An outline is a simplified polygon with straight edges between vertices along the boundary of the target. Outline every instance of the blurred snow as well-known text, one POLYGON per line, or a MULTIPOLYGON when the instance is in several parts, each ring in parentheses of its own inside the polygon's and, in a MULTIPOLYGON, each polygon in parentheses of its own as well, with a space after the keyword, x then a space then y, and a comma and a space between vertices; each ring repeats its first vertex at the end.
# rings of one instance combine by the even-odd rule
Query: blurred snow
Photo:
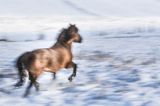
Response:
POLYGON ((0 105, 3 106, 78 106, 159 106, 160 92, 160 70, 160 21, 160 0, 0 0, 0 48, 1 52, 0 59, 0 105), (44 73, 38 80, 40 83, 40 92, 36 92, 34 88, 30 91, 32 92, 30 96, 26 98, 21 98, 26 88, 27 82, 23 88, 15 89, 13 86, 17 80, 17 71, 14 67, 15 60, 21 53, 35 49, 49 47, 55 42, 57 35, 61 29, 67 27, 69 23, 76 24, 79 29, 84 41, 82 44, 74 44, 73 48, 74 56, 75 56, 74 60, 78 65, 78 71, 77 76, 72 83, 68 82, 67 78, 71 73, 71 71, 61 70, 57 75, 57 79, 53 81, 50 73, 44 73))
POLYGON ((38 39, 49 40, 55 38, 55 37, 61 28, 66 27, 70 23, 75 23, 80 29, 82 34, 86 35, 106 35, 109 37, 125 37, 129 33, 131 37, 139 36, 158 36, 160 25, 160 17, 159 19, 160 13, 159 11, 160 7, 160 1, 158 0, 118 0, 84 0, 86 1, 78 0, 21 0, 0 0, 0 39, 3 40, 15 41, 19 41, 40 40, 38 39), (154 35, 149 34, 153 32, 155 32, 154 35), (140 33, 143 33, 143 35, 136 35, 140 33))
POLYGON ((142 18, 144 17, 138 18, 110 18, 97 18, 93 17, 87 18, 75 17, 65 18, 61 17, 57 18, 51 17, 16 17, 12 18, 2 17, 0 19, 0 28, 1 26, 0 33, 0 39, 4 40, 13 41, 19 41, 40 40, 51 40, 55 38, 60 31, 61 29, 66 27, 71 23, 76 24, 79 29, 80 29, 80 33, 84 36, 92 36, 97 35, 101 36, 106 35, 106 37, 110 38, 117 37, 157 37, 159 36, 160 28, 160 18, 158 17, 150 17, 142 18))
POLYGON ((146 38, 142 37, 128 38, 107 38, 107 35, 99 36, 94 35, 93 37, 89 36, 83 36, 85 41, 81 44, 74 44, 73 47, 74 60, 78 65, 77 77, 76 77, 71 84, 67 79, 72 71, 70 70, 62 70, 57 73, 57 79, 53 81, 51 73, 44 73, 40 76, 38 80, 40 84, 40 91, 36 92, 34 88, 31 90, 31 94, 26 98, 21 98, 24 92, 28 83, 27 83, 21 88, 15 89, 12 85, 16 83, 18 77, 17 74, 17 70, 13 67, 15 59, 22 53, 28 51, 39 48, 49 47, 54 44, 55 40, 51 41, 41 41, 19 42, 0 42, 0 48, 1 52, 0 59, 0 105, 6 106, 10 106, 14 105, 19 106, 34 106, 63 106, 61 105, 70 106, 111 106, 115 105, 118 106, 155 106, 160 105, 159 101, 160 97, 160 77, 159 72, 160 56, 159 58, 160 50, 160 37, 150 37, 146 38))
POLYGON ((0 0, 0 16, 71 16, 69 15, 76 16, 97 16, 101 17, 112 16, 129 16, 133 17, 138 16, 160 16, 159 7, 160 9, 160 1, 158 0, 111 0, 0 0))

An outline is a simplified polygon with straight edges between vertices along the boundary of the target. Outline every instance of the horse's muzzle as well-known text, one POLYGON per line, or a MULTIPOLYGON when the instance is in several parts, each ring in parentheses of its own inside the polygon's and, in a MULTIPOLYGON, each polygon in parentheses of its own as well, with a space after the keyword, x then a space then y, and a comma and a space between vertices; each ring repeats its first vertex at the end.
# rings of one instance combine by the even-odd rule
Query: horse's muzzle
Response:
POLYGON ((78 43, 82 43, 83 39, 80 35, 80 37, 78 43))

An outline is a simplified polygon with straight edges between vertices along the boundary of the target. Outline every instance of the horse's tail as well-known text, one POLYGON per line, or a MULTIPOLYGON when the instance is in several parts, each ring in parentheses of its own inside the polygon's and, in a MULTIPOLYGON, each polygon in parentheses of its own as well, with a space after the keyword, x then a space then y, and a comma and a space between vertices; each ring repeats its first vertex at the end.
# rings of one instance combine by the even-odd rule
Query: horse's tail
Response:
POLYGON ((17 61, 16 62, 15 67, 17 68, 19 77, 19 81, 14 85, 17 87, 22 86, 23 85, 25 81, 26 73, 24 63, 26 56, 30 53, 28 52, 25 53, 18 57, 17 61))

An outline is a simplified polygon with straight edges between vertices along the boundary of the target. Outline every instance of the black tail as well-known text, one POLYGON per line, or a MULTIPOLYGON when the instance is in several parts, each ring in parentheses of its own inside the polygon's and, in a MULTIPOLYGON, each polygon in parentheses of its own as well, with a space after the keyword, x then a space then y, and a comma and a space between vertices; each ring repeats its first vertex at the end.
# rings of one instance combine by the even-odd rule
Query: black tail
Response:
POLYGON ((23 54, 17 59, 16 65, 17 71, 18 69, 19 81, 14 85, 17 87, 22 86, 24 84, 26 76, 26 71, 25 70, 24 63, 25 59, 29 52, 27 52, 23 54))

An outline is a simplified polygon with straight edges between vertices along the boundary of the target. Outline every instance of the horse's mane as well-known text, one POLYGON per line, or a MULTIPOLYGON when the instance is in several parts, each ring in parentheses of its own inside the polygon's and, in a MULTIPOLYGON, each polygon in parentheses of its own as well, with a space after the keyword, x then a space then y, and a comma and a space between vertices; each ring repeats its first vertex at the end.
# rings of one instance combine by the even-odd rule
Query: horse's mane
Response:
POLYGON ((69 35, 68 37, 67 29, 63 28, 59 34, 57 38, 57 41, 60 42, 67 42, 65 41, 69 40, 69 35))
POLYGON ((78 28, 74 25, 71 25, 67 28, 63 28, 59 34, 57 38, 57 42, 61 42, 65 43, 70 40, 72 36, 71 35, 72 30, 73 31, 78 32, 78 28))

